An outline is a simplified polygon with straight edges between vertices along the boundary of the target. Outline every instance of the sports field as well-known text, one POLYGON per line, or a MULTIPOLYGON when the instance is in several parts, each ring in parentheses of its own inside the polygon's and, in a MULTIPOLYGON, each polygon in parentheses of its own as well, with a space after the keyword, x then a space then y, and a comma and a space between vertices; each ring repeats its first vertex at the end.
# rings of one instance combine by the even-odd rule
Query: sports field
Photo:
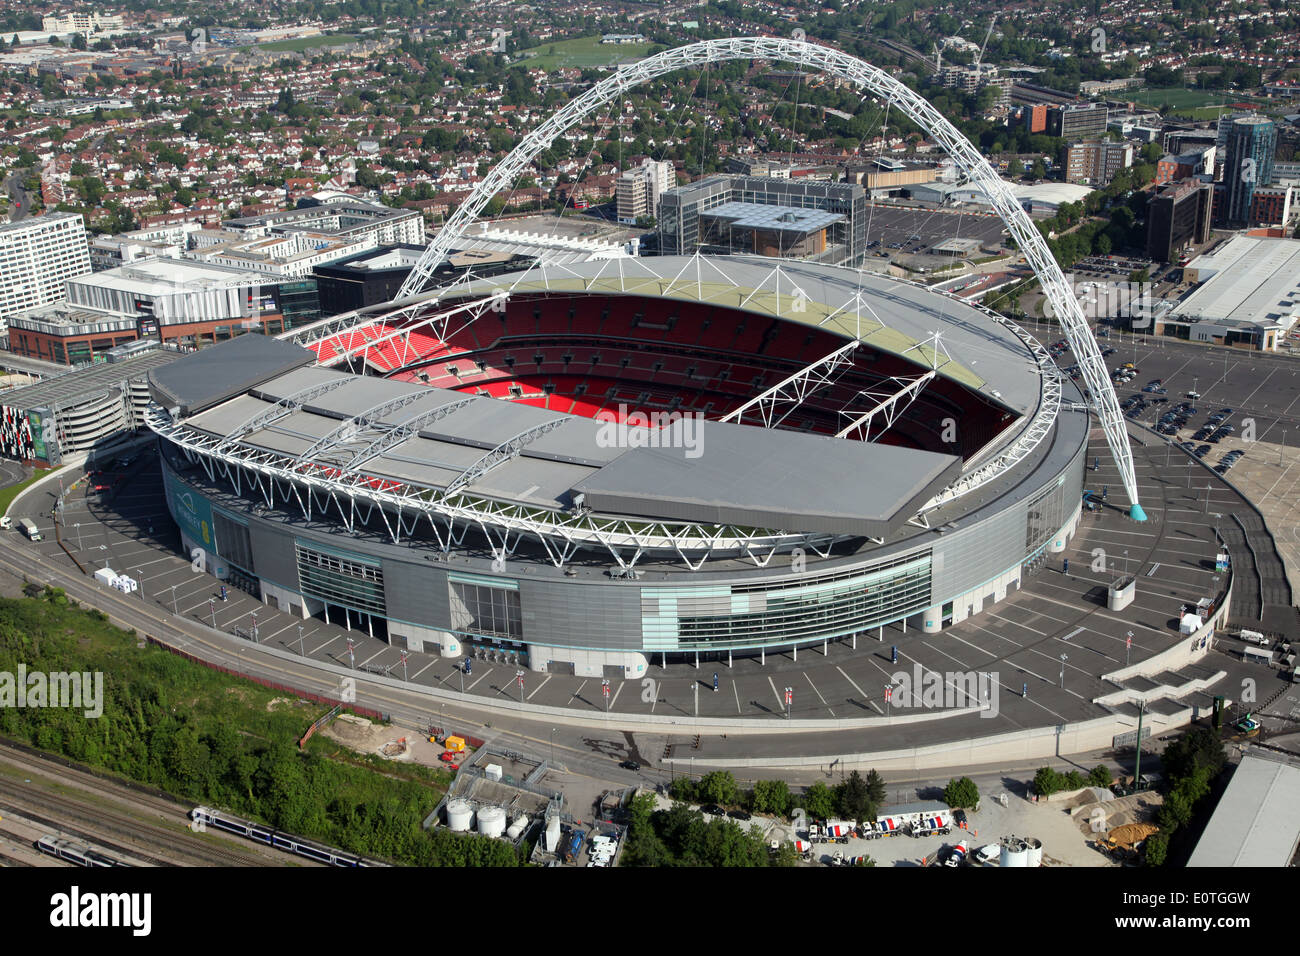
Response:
POLYGON ((1178 113, 1194 113, 1213 118, 1219 112, 1229 110, 1234 103, 1253 102, 1253 98, 1235 91, 1189 89, 1182 87, 1165 88, 1143 88, 1125 92, 1124 97, 1149 108, 1158 108, 1167 103, 1178 113))
POLYGON ((520 52, 518 56, 530 66, 550 70, 570 68, 593 68, 641 58, 647 55, 653 44, 648 42, 621 45, 601 43, 600 35, 544 44, 520 52))

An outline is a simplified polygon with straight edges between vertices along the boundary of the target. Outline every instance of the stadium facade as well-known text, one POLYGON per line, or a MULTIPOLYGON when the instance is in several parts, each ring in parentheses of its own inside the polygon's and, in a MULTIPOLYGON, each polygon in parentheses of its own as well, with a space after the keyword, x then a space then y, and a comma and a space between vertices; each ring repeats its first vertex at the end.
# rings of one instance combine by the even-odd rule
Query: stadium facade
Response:
POLYGON ((248 334, 151 372, 151 428, 159 435, 168 501, 188 553, 200 555, 209 571, 294 614, 319 616, 403 646, 454 657, 487 647, 535 671, 626 678, 644 676, 652 662, 753 656, 835 640, 881 637, 891 624, 934 632, 1002 601, 1046 554, 1062 551, 1079 518, 1090 419, 1080 396, 1031 337, 990 312, 914 285, 822 264, 696 255, 535 267, 516 275, 470 281, 427 302, 440 309, 477 301, 493 304, 437 326, 419 324, 412 309, 313 337, 308 329, 276 341, 248 334))

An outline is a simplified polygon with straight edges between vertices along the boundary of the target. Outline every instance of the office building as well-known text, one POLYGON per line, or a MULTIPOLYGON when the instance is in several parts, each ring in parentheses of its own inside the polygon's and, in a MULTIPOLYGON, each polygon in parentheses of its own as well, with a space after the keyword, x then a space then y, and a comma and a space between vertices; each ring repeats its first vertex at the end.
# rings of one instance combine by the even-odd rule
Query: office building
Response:
POLYGON ((1101 140, 1071 144, 1067 151, 1067 182, 1098 186, 1108 184, 1120 170, 1132 166, 1134 151, 1132 144, 1101 140))
POLYGON ((1089 103, 1048 107, 1046 121, 1046 134, 1074 141, 1102 138, 1105 134, 1108 121, 1108 111, 1106 105, 1099 103, 1089 103))
POLYGON ((1272 120, 1256 115, 1234 117, 1224 128, 1225 162, 1223 176, 1223 192, 1222 219, 1229 226, 1243 227, 1249 223, 1255 189, 1272 181, 1272 168, 1277 139, 1276 127, 1272 120))
POLYGON ((796 256, 836 265, 860 263, 866 244, 866 191, 858 184, 814 182, 718 174, 666 192, 661 200, 658 229, 661 252, 666 255, 691 254, 698 249, 714 252, 796 256))
POLYGON ((1199 245, 1209 241, 1213 198, 1212 183, 1190 178, 1160 188, 1147 205, 1148 234, 1146 254, 1156 262, 1173 262, 1184 249, 1193 244, 1199 245))
POLYGON ((151 259, 74 278, 66 284, 66 299, 14 315, 10 321, 10 348, 14 353, 70 365, 96 360, 102 353, 144 338, 194 348, 253 331, 271 335, 317 320, 321 316, 315 280, 277 280, 252 271, 174 259, 151 259))

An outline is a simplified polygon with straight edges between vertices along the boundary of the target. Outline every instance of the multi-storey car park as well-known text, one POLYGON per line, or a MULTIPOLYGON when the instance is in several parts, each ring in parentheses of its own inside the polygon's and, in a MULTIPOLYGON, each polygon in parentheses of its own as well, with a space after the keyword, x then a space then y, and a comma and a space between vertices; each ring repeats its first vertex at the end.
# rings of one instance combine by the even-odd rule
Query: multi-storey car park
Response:
POLYGON ((1035 340, 991 312, 906 283, 824 265, 696 256, 589 262, 470 282, 441 297, 439 309, 474 308, 438 330, 387 316, 301 345, 248 334, 151 372, 152 426, 161 439, 168 500, 187 549, 200 549, 209 569, 287 610, 346 624, 402 646, 454 656, 483 644, 513 651, 532 670, 623 677, 641 676, 652 660, 728 658, 871 634, 892 622, 936 632, 1006 597, 1028 564, 1064 546, 1078 519, 1089 418, 1076 395, 1062 412, 1062 383, 1035 340))

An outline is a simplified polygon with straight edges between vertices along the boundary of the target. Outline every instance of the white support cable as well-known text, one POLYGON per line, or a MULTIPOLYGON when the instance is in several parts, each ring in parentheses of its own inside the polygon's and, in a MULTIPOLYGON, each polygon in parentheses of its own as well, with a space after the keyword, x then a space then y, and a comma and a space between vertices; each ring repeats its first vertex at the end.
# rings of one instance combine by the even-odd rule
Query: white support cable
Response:
POLYGON ((824 357, 806 366, 724 416, 718 421, 725 422, 741 422, 745 413, 757 406, 764 428, 773 428, 815 391, 832 383, 835 372, 847 365, 853 365, 852 355, 862 344, 856 340, 848 343, 824 357), (791 405, 779 419, 774 418, 777 406, 782 403, 791 405))
POLYGON ((836 434, 836 438, 847 438, 860 430, 862 441, 869 441, 871 425, 878 414, 884 414, 886 419, 886 430, 893 425, 897 418, 915 399, 923 387, 937 376, 937 371, 931 369, 913 380, 874 406, 836 434))
POLYGON ((984 193, 1036 273, 1074 351, 1131 504, 1130 514, 1141 521, 1146 517, 1139 504, 1132 454, 1116 396, 1088 322, 1043 238, 1011 190, 970 142, 927 100, 878 68, 842 51, 789 37, 742 37, 701 41, 651 56, 618 71, 574 99, 530 133, 472 191, 423 254, 401 288, 399 300, 423 290, 467 226, 476 219, 494 195, 514 181, 557 136, 628 89, 670 72, 723 61, 764 59, 800 63, 847 81, 886 99, 938 142, 971 183, 984 193))

